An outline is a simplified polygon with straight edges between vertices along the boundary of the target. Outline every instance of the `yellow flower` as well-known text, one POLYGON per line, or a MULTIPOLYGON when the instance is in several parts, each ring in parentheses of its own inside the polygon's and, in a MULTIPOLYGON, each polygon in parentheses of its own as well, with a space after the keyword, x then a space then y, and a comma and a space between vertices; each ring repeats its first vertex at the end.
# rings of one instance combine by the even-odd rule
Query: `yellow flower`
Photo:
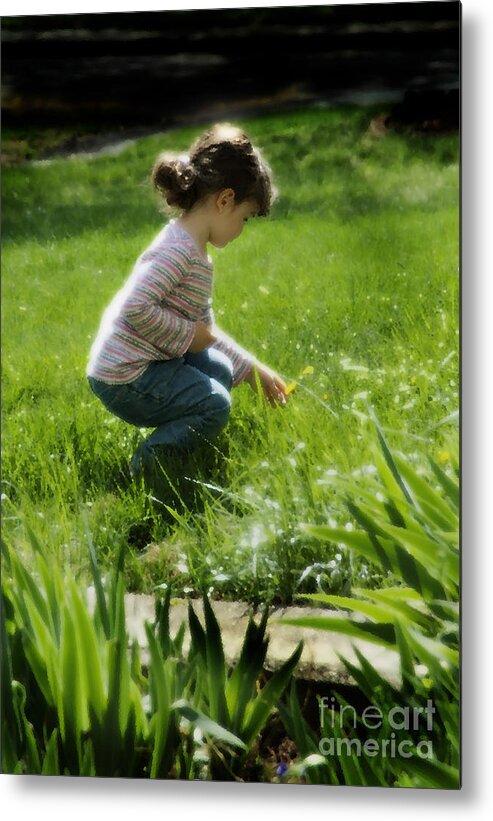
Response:
POLYGON ((416 384, 416 380, 417 381, 415 376, 412 376, 409 381, 409 384, 414 385, 416 384))
POLYGON ((329 399, 329 395, 326 393, 324 394, 323 395, 323 400, 326 401, 329 399))
POLYGON ((286 396, 288 396, 292 393, 293 393, 296 387, 296 383, 295 382, 291 382, 287 384, 285 391, 286 396))
POLYGON ((314 373, 314 367, 310 365, 307 365, 303 370, 301 375, 310 375, 314 373))
POLYGON ((450 460, 450 455, 448 451, 442 450, 439 454, 439 460, 441 463, 445 463, 450 460))

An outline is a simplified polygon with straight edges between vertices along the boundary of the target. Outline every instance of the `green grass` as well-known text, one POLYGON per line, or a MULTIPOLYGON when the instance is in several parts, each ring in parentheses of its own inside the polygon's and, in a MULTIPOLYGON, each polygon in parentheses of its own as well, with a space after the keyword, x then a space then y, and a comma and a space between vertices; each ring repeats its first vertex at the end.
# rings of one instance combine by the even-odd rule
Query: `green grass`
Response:
POLYGON ((88 123, 80 123, 74 124, 66 123, 58 127, 24 127, 15 125, 3 127, 1 135, 1 161, 2 167, 13 166, 25 161, 36 160, 52 152, 64 150, 71 154, 77 145, 83 149, 87 146, 94 144, 94 140, 106 132, 116 133, 114 123, 108 122, 96 127, 88 123))
POLYGON ((85 577, 88 573, 87 528, 91 531, 102 565, 111 566, 121 544, 130 544, 126 584, 139 591, 170 583, 180 593, 212 589, 212 595, 287 602, 297 592, 342 592, 351 582, 373 586, 382 578, 363 561, 350 563, 344 550, 310 539, 299 526, 303 523, 344 525, 348 518, 333 473, 353 474, 356 484, 373 468, 373 433, 368 421, 368 404, 372 405, 392 445, 418 466, 430 454, 447 466, 446 440, 451 426, 438 424, 458 409, 458 145, 455 137, 389 135, 380 141, 365 135, 373 111, 363 107, 298 112, 242 122, 271 163, 281 195, 270 218, 251 221, 238 241, 213 255, 216 265, 215 308, 218 324, 261 359, 298 385, 286 409, 271 410, 245 385, 234 391, 232 421, 216 443, 225 460, 216 477, 225 491, 219 500, 204 487, 201 511, 179 515, 172 525, 151 507, 143 491, 127 480, 126 466, 141 432, 110 416, 90 392, 84 376, 87 354, 105 306, 130 272, 136 258, 161 227, 162 220, 148 180, 155 155, 164 148, 185 149, 201 129, 195 128, 140 140, 117 158, 73 159, 3 171, 3 494, 4 536, 22 551, 30 525, 55 559, 85 577))

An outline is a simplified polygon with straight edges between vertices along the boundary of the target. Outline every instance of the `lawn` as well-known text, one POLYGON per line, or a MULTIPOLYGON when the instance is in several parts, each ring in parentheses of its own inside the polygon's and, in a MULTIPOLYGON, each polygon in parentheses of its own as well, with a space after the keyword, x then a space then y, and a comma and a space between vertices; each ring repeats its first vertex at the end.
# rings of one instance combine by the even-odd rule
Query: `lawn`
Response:
POLYGON ((351 585, 380 586, 382 574, 368 562, 351 560, 345 549, 307 536, 303 523, 350 526, 343 490, 348 475, 360 486, 374 470, 376 438, 371 416, 374 411, 391 445, 419 470, 430 454, 447 471, 457 440, 459 346, 458 147, 457 136, 407 135, 367 136, 372 108, 340 107, 297 112, 241 122, 271 163, 280 195, 270 218, 250 221, 239 239, 221 251, 212 251, 216 269, 214 302, 218 325, 296 386, 286 408, 272 410, 245 385, 235 390, 230 425, 217 441, 217 469, 208 486, 200 485, 198 509, 165 516, 128 477, 127 465, 141 432, 110 416, 92 395, 85 379, 86 359, 104 307, 130 272, 135 259, 163 224, 148 174, 157 153, 164 148, 186 149, 201 127, 141 139, 117 157, 59 159, 50 163, 9 168, 3 172, 3 537, 21 553, 34 532, 54 562, 70 567, 83 581, 89 577, 88 537, 90 533, 103 569, 111 567, 122 544, 127 545, 126 582, 129 589, 147 591, 166 584, 179 594, 208 590, 215 597, 289 603, 298 592, 347 593, 351 585))

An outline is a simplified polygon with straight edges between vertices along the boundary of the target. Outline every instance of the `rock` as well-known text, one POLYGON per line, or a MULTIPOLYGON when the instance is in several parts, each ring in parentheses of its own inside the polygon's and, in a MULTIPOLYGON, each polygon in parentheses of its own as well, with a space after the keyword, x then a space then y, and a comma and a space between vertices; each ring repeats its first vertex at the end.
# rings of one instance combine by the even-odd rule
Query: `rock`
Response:
MULTIPOLYGON (((282 624, 282 618, 297 618, 308 615, 329 617, 339 615, 332 611, 320 608, 296 607, 271 609, 268 621, 267 632, 270 640, 265 665, 267 671, 274 671, 286 660, 301 639, 305 643, 300 663, 295 673, 298 678, 334 684, 354 684, 339 656, 343 656, 351 662, 357 663, 354 646, 358 648, 383 677, 395 686, 400 684, 399 656, 396 652, 367 641, 353 640, 340 633, 282 624)), ((212 606, 220 626, 226 660, 231 665, 239 656, 250 612, 249 604, 243 602, 214 601, 212 606)), ((148 660, 145 621, 154 622, 154 596, 129 593, 125 595, 125 607, 128 631, 131 639, 136 639, 141 649, 144 663, 148 660)), ((181 623, 185 622, 187 628, 184 641, 184 650, 189 648, 188 619, 188 599, 172 599, 170 610, 170 634, 175 635, 181 623)), ((203 624, 203 610, 201 600, 192 600, 192 604, 197 615, 203 624)))

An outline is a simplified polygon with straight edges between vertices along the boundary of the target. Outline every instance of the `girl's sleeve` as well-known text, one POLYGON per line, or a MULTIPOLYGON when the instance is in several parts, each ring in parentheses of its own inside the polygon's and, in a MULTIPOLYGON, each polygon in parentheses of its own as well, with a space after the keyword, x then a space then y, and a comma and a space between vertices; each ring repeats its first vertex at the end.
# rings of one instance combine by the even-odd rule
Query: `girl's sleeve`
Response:
POLYGON ((162 301, 179 285, 190 265, 190 259, 184 249, 177 247, 167 247, 161 250, 145 264, 141 272, 134 280, 132 289, 122 305, 121 317, 143 337, 170 358, 181 356, 187 351, 193 339, 195 331, 195 322, 187 319, 169 307, 163 306, 162 301))
POLYGON ((236 387, 247 378, 252 369, 255 359, 252 355, 240 346, 231 338, 215 326, 215 329, 218 335, 218 341, 214 343, 213 347, 225 353, 230 359, 233 365, 233 386, 236 387))
POLYGON ((218 339, 212 347, 225 353, 231 361, 233 366, 233 386, 236 387, 247 378, 255 362, 255 357, 239 345, 230 337, 215 325, 213 312, 210 307, 202 321, 210 325, 214 325, 214 329, 218 339))

